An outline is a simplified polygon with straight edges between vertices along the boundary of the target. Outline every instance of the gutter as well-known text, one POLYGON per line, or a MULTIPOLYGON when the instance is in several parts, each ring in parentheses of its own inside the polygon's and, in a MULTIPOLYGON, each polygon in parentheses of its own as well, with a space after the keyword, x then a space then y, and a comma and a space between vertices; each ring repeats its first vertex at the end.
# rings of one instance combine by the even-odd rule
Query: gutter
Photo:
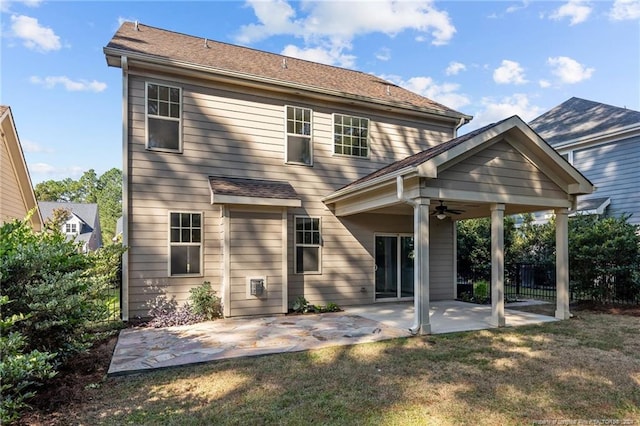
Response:
POLYGON ((408 174, 417 170, 415 166, 409 166, 404 168, 360 183, 340 189, 329 195, 321 199, 322 203, 328 204, 337 202, 339 198, 346 196, 352 193, 360 191, 367 188, 382 184, 394 178, 405 176, 408 174))

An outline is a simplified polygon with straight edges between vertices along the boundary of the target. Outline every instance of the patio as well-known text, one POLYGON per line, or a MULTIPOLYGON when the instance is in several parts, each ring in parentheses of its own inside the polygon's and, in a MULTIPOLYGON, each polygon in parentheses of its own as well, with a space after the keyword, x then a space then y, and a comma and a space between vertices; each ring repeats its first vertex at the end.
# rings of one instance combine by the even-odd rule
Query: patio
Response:
MULTIPOLYGON (((410 336, 409 328, 414 319, 414 304, 409 302, 397 303, 383 303, 345 308, 344 312, 321 314, 233 318, 201 323, 193 325, 155 329, 151 328, 135 328, 122 330, 112 357, 108 375, 112 376, 138 373, 155 369, 188 365, 232 358, 309 350, 332 346, 357 344, 410 336)), ((443 301, 431 303, 430 316, 432 334, 488 329, 493 327, 491 323, 491 306, 452 301, 443 301)), ((528 325, 556 321, 553 317, 505 309, 506 326, 528 325)))

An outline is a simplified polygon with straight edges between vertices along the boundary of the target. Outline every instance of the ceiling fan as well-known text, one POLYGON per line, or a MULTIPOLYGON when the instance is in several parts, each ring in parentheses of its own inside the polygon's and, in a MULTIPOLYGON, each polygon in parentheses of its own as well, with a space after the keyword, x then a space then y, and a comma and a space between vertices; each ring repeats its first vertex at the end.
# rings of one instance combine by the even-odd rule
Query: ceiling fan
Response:
POLYGON ((448 214, 453 214, 458 215, 464 212, 464 210, 452 209, 450 209, 446 206, 444 204, 442 200, 439 200, 440 204, 440 205, 435 207, 435 211, 431 214, 441 220, 442 220, 446 218, 448 214))

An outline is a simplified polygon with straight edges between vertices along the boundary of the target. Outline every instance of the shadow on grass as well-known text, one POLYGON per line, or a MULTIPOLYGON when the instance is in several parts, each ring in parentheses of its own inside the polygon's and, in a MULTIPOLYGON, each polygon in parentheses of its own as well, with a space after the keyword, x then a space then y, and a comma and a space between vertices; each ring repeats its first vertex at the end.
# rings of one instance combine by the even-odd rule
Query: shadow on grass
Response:
POLYGON ((82 423, 118 424, 430 424, 488 423, 515 424, 545 419, 640 419, 640 323, 635 318, 583 313, 573 320, 535 326, 404 339, 302 352, 222 361, 209 364, 154 372, 136 376, 109 379, 101 389, 95 390, 94 403, 86 405, 76 420, 82 423))

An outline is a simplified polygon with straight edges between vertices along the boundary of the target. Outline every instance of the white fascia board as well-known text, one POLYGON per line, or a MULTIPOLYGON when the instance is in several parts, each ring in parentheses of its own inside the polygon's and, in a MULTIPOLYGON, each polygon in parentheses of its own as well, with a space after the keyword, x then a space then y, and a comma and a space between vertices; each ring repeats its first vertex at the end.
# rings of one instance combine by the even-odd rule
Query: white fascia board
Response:
POLYGON ((415 173, 417 167, 410 166, 363 182, 337 191, 321 199, 322 203, 329 204, 335 203, 359 194, 374 190, 391 182, 395 184, 396 176, 404 176, 409 177, 410 173, 415 173))
POLYGON ((230 204, 243 205, 250 205, 282 207, 301 207, 302 204, 300 199, 286 199, 274 198, 258 197, 238 196, 217 194, 213 193, 211 199, 211 204, 216 205, 230 204))
POLYGON ((263 87, 267 86, 272 89, 279 87, 298 94, 302 91, 312 94, 313 93, 331 97, 332 99, 339 98, 347 102, 360 104, 369 107, 376 107, 385 111, 394 110, 421 116, 428 115, 444 120, 451 121, 456 127, 462 119, 469 121, 474 117, 458 113, 451 113, 416 107, 405 107, 392 102, 385 102, 379 99, 345 93, 340 91, 327 89, 258 76, 251 74, 204 66, 188 62, 180 61, 124 50, 105 47, 103 50, 107 58, 108 65, 116 67, 120 66, 119 56, 128 56, 129 67, 134 67, 136 62, 145 68, 161 67, 175 73, 178 68, 182 74, 194 74, 201 78, 205 75, 208 79, 236 82, 241 79, 243 85, 248 86, 263 87))

